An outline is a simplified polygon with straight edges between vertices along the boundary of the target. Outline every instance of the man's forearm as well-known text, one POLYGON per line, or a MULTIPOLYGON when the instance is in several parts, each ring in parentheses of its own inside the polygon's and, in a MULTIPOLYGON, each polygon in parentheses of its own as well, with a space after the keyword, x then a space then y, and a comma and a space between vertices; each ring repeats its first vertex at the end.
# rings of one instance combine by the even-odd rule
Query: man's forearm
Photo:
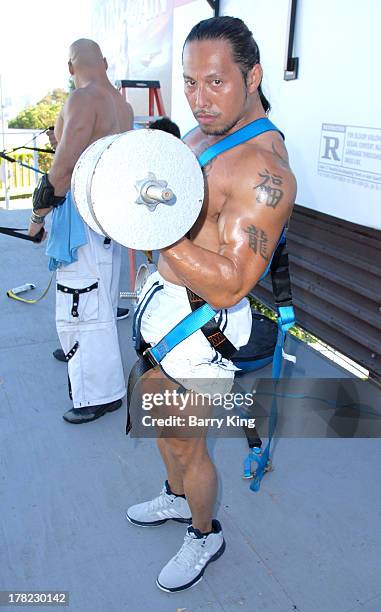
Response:
POLYGON ((70 188, 72 174, 74 166, 70 165, 63 166, 63 165, 54 164, 49 172, 49 182, 53 185, 54 189, 54 194, 57 196, 65 196, 67 192, 70 188))
POLYGON ((182 282, 187 287, 217 309, 230 307, 239 301, 242 288, 237 268, 232 260, 219 254, 193 244, 190 240, 184 238, 174 246, 161 250, 161 255, 169 266, 182 282))
POLYGON ((64 196, 70 188, 72 175, 76 161, 80 155, 80 152, 74 151, 68 145, 68 140, 64 137, 58 144, 55 154, 53 163, 49 172, 49 180, 54 187, 54 192, 56 196, 64 196))

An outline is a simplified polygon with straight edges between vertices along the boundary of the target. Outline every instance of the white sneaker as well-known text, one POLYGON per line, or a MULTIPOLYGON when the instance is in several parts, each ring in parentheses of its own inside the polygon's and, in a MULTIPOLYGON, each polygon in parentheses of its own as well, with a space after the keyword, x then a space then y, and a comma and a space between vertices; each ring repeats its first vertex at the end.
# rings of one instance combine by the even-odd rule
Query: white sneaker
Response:
POLYGON ((153 526, 160 525, 169 520, 172 520, 183 523, 191 524, 191 511, 189 506, 187 500, 182 497, 177 496, 168 492, 167 486, 165 484, 159 496, 150 501, 134 505, 129 508, 126 513, 126 517, 131 523, 142 526, 153 526))
POLYGON ((210 534, 203 536, 199 530, 189 527, 185 536, 184 543, 179 551, 167 564, 162 570, 159 575, 156 582, 157 586, 162 590, 168 592, 176 592, 184 590, 196 584, 201 580, 206 568, 209 563, 218 559, 223 553, 225 549, 225 543, 220 523, 216 520, 212 520, 212 527, 213 531, 210 534))

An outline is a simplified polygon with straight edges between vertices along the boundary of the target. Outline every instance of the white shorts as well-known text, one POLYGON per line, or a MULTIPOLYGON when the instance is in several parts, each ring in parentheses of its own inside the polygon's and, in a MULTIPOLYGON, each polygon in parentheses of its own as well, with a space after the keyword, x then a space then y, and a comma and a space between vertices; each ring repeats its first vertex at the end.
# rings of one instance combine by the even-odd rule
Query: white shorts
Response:
MULTIPOLYGON (((201 393, 228 393, 232 387, 235 373, 238 369, 231 361, 222 357, 211 345, 202 332, 198 330, 179 344, 166 355, 160 364, 164 373, 188 389, 201 393)), ((136 334, 140 332, 145 342, 152 346, 159 342, 175 325, 190 313, 191 309, 185 287, 168 282, 157 271, 148 278, 142 290, 135 314, 134 325, 134 330, 136 334)), ((247 344, 250 336, 252 324, 251 308, 248 299, 244 298, 236 306, 221 310, 215 317, 220 329, 237 349, 247 344)))

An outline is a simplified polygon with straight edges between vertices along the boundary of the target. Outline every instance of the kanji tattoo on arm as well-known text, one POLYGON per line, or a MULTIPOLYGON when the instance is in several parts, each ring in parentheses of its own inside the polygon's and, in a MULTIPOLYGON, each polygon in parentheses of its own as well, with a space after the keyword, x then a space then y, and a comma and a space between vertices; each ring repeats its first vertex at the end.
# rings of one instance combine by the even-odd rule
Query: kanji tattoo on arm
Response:
POLYGON ((268 250, 268 238, 267 233, 263 230, 251 224, 244 231, 248 234, 249 238, 249 246, 255 254, 259 254, 265 261, 269 261, 268 250))
POLYGON ((265 204, 267 207, 276 208, 283 196, 283 191, 281 188, 283 183, 282 179, 279 175, 271 174, 266 168, 263 171, 258 173, 262 181, 257 185, 254 188, 256 192, 256 201, 261 204, 265 204))

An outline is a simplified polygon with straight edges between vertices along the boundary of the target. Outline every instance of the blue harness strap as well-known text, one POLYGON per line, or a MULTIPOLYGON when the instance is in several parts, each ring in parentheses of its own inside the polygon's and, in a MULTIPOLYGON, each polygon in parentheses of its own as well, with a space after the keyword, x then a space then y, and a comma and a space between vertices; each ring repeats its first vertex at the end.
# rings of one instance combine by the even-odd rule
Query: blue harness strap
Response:
POLYGON ((204 151, 198 158, 199 162, 202 168, 215 157, 228 150, 267 131, 276 131, 281 133, 279 129, 267 118, 260 118, 246 125, 240 129, 217 142, 204 151))
POLYGON ((257 468, 253 479, 250 485, 251 490, 257 492, 260 488, 261 481, 265 473, 271 469, 271 460, 270 455, 272 440, 275 432, 277 421, 277 399, 276 388, 280 376, 285 339, 287 331, 295 324, 295 314, 292 306, 278 307, 278 334, 274 354, 272 366, 272 376, 274 384, 274 391, 269 420, 267 445, 263 451, 255 447, 251 448, 247 456, 244 461, 244 478, 251 478, 252 474, 251 467, 253 461, 257 463, 257 468))
POLYGON ((158 365, 165 356, 176 346, 206 324, 218 311, 214 310, 209 304, 206 303, 196 310, 191 312, 183 319, 154 346, 145 350, 144 354, 150 361, 154 365, 158 365))

